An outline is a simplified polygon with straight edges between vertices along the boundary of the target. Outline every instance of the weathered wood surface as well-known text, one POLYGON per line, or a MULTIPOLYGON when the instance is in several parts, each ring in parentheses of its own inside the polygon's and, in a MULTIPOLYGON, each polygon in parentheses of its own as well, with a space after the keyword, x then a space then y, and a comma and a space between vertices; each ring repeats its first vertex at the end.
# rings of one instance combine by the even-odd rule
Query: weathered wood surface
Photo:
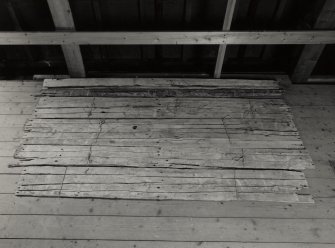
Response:
POLYGON ((75 79, 53 80, 45 80, 44 85, 45 89, 42 94, 44 96, 89 97, 150 97, 179 97, 184 99, 188 97, 208 97, 212 98, 229 97, 268 98, 280 98, 282 90, 278 83, 272 80, 235 80, 231 79, 221 80, 213 80, 207 79, 203 80, 195 79, 134 79, 115 78, 117 79, 89 79, 81 80, 75 79))
POLYGON ((240 89, 258 89, 256 88, 265 89, 280 89, 278 83, 273 80, 248 80, 224 79, 220 80, 212 79, 180 79, 170 78, 166 79, 160 78, 111 78, 89 78, 87 79, 64 79, 60 80, 50 79, 46 79, 43 84, 43 88, 73 88, 88 87, 92 88, 101 87, 132 87, 148 89, 159 88, 181 88, 186 87, 191 89, 202 88, 206 89, 207 88, 227 88, 236 89, 237 87, 240 89))
MULTIPOLYGON (((135 246, 139 248, 158 247, 194 248, 196 247, 215 248, 229 247, 234 248, 284 248, 288 247, 297 248, 327 248, 334 247, 334 242, 328 239, 326 235, 330 232, 334 233, 334 226, 328 225, 335 220, 335 198, 330 195, 334 188, 334 175, 328 161, 335 157, 334 143, 328 141, 335 131, 333 121, 335 112, 330 107, 335 92, 335 88, 331 86, 309 86, 297 85, 290 88, 287 93, 287 101, 292 104, 295 122, 306 147, 311 154, 316 166, 316 170, 305 170, 310 189, 314 192, 315 204, 242 201, 221 202, 207 201, 164 201, 130 200, 85 199, 36 197, 17 197, 12 194, 16 190, 15 179, 6 182, 10 190, 5 194, 0 194, 0 214, 7 218, 0 221, 6 230, 6 239, 0 239, 0 247, 27 248, 50 248, 99 247, 103 248, 116 247, 126 248, 135 246), (184 220, 186 216, 196 222, 203 217, 224 220, 228 217, 230 222, 236 220, 238 224, 242 220, 247 223, 265 219, 269 221, 265 228, 277 231, 271 235, 260 228, 252 229, 242 225, 234 229, 235 236, 223 237, 224 241, 215 242, 191 241, 176 241, 173 235, 162 241, 142 241, 134 240, 134 234, 142 231, 139 226, 144 224, 139 220, 139 225, 133 225, 130 230, 125 227, 130 219, 137 217, 174 217, 168 221, 184 220), (100 239, 95 231, 96 226, 100 226, 100 221, 109 222, 115 221, 105 216, 118 216, 125 221, 117 227, 127 233, 127 240, 121 241, 108 239, 111 231, 100 239), (300 118, 300 114, 306 114, 310 106, 316 106, 331 111, 311 112, 310 118, 300 118), (278 218, 283 223, 287 223, 286 230, 303 233, 303 237, 299 236, 292 238, 290 232, 279 229, 278 218), (18 228, 29 230, 21 225, 31 220, 29 233, 18 232, 18 228), (237 234, 242 234, 245 227, 249 233, 253 233, 255 237, 243 236, 238 238, 237 234), (84 232, 81 228, 87 215, 95 220, 90 219, 85 222, 87 228, 84 232), (81 239, 72 239, 79 232, 86 236, 81 239), (64 231, 64 226, 72 226, 74 229, 64 231), (40 231, 37 226, 43 228, 44 232, 40 231), (292 221, 299 224, 291 225, 292 221), (312 116, 317 115, 317 120, 312 116), (40 239, 35 239, 38 234, 40 239), (327 197, 325 191, 329 192, 327 197), (58 232, 59 236, 55 237, 58 232)), ((0 157, 0 165, 1 173, 17 173, 19 168, 7 168, 8 161, 0 157)), ((16 115, 22 119, 21 124, 13 121, 16 126, 22 128, 25 121, 29 116, 16 115)), ((14 144, 12 150, 7 150, 3 152, 9 158, 14 152, 14 144)), ((207 240, 214 239, 223 235, 222 231, 212 236, 207 240)), ((6 178, 8 174, 1 174, 0 182, 6 178)), ((14 86, 22 83, 15 81, 9 81, 14 86)), ((151 232, 147 238, 151 240, 155 238, 151 232)), ((0 151, 7 146, 0 142, 0 151)), ((7 129, 3 127, 0 132, 5 133, 7 129)), ((161 233, 166 233, 169 229, 163 229, 161 233)))
POLYGON ((59 196, 68 197, 118 198, 151 199, 207 200, 256 200, 261 199, 265 201, 301 201, 312 202, 308 196, 296 196, 292 194, 297 192, 302 189, 307 187, 307 183, 302 172, 276 170, 234 170, 230 169, 224 170, 189 169, 180 170, 178 169, 137 168, 108 167, 110 168, 95 167, 55 167, 51 166, 39 167, 33 167, 32 166, 24 169, 17 195, 59 196))
POLYGON ((148 199, 209 200, 244 200, 306 202, 312 201, 305 190, 307 184, 303 173, 296 171, 314 167, 311 158, 305 150, 294 124, 289 108, 281 98, 273 99, 273 94, 264 95, 267 99, 241 97, 240 92, 259 90, 280 90, 279 84, 273 81, 247 80, 232 80, 130 79, 111 79, 97 80, 66 79, 62 80, 45 80, 42 95, 49 95, 53 91, 53 97, 41 97, 34 113, 34 118, 26 124, 22 146, 16 151, 15 156, 19 161, 10 165, 25 167, 17 195, 76 197, 148 199), (154 92, 175 89, 181 94, 182 90, 192 92, 209 90, 215 94, 221 90, 231 90, 238 93, 229 98, 181 97, 177 98, 111 97, 91 97, 90 93, 81 94, 88 89, 93 92, 111 90, 135 92, 154 92))

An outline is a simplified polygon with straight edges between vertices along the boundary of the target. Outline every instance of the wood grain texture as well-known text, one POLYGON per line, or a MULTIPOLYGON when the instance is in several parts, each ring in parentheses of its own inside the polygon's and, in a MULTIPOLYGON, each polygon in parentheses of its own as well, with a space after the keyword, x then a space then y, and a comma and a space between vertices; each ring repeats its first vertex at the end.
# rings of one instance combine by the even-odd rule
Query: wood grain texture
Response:
MULTIPOLYGON (((68 0, 59 0, 57 1, 47 0, 49 7, 53 20, 56 30, 61 31, 75 31, 75 26, 70 6, 68 0)), ((85 70, 83 60, 80 49, 79 45, 66 44, 68 45, 62 45, 62 48, 69 74, 73 77, 85 77, 85 70)))
MULTIPOLYGON (((15 179, 6 181, 8 190, 6 194, 0 194, 0 214, 11 221, 1 223, 7 228, 5 239, 0 238, 0 247, 27 248, 67 248, 82 247, 86 248, 99 247, 103 248, 116 247, 127 248, 135 246, 141 248, 167 247, 188 248, 202 247, 209 248, 220 248, 228 246, 232 248, 266 248, 270 247, 279 248, 313 248, 317 247, 324 248, 334 247, 334 242, 326 238, 327 233, 334 232, 334 226, 329 225, 335 218, 335 203, 331 193, 334 186, 334 173, 329 170, 329 160, 334 159, 334 143, 329 141, 334 132, 335 111, 332 111, 335 88, 329 85, 308 86, 304 85, 293 85, 287 90, 286 99, 292 107, 295 123, 308 151, 312 156, 317 169, 304 171, 313 193, 316 204, 243 201, 220 202, 208 201, 173 201, 123 200, 35 197, 16 197, 13 193, 17 189, 15 185, 15 179), (133 229, 128 229, 129 225, 118 225, 119 229, 128 234, 125 241, 107 239, 112 236, 100 236, 95 230, 101 221, 107 223, 115 220, 105 216, 117 216, 121 219, 128 217, 124 222, 131 218, 138 217, 174 217, 168 221, 184 220, 186 216, 196 222, 203 217, 223 220, 228 217, 230 222, 241 223, 251 223, 258 220, 267 219, 266 229, 276 231, 270 235, 261 228, 252 229, 242 225, 234 231, 236 236, 222 237, 226 241, 213 242, 226 233, 221 231, 214 230, 215 234, 207 238, 205 233, 200 239, 212 240, 208 242, 198 241, 176 241, 172 233, 168 240, 160 241, 142 241, 134 240, 138 232, 142 232, 140 219, 138 226, 132 225, 133 229), (281 232, 278 228, 278 219, 287 223, 286 231, 281 232), (291 228, 307 235, 302 238, 298 235, 293 241, 291 228), (247 232, 255 234, 254 239, 244 236, 237 236, 243 233, 243 228, 248 228, 247 232), (22 227, 21 223, 27 224, 31 220, 29 232, 25 236, 17 228, 25 231, 29 228, 22 227), (66 218, 73 229, 64 231, 64 222, 66 218), (83 232, 82 225, 87 216, 93 216, 95 220, 89 219, 85 222, 87 229, 83 232), (325 110, 318 112, 314 111, 313 107, 325 110), (42 226, 44 233, 39 230, 36 226, 42 226), (78 232, 81 232, 83 239, 79 239, 78 232), (229 241, 231 237, 235 238, 234 242, 229 241), (300 224, 289 225, 293 222, 300 224), (321 172, 324 167, 328 169, 321 172), (24 217, 29 215, 29 220, 24 217), (83 221, 77 221, 79 217, 83 221)), ((1 173, 19 173, 22 168, 7 168, 9 161, 0 158, 1 173)), ((75 128, 78 123, 88 125, 87 120, 63 120, 75 128)), ((24 122, 32 116, 23 115, 20 122, 10 122, 23 129, 24 122)), ((63 121, 42 119, 40 123, 55 124, 63 121)), ((21 86, 21 81, 6 81, 5 85, 21 86)), ((164 234, 169 230, 165 228, 154 235, 164 234)), ((13 142, 13 151, 7 150, 7 157, 13 154, 15 146, 13 142)), ((7 132, 7 127, 1 127, 0 132, 3 134, 7 132)), ((218 124, 212 120, 208 120, 213 122, 203 122, 198 124, 218 124)), ((2 174, 0 181, 4 181, 8 174, 2 174)), ((151 240, 156 237, 151 233, 146 237, 151 240)), ((3 142, 0 146, 0 151, 7 146, 3 142)), ((9 116, 3 115, 0 122, 9 116)), ((100 120, 89 120, 96 123, 100 120)), ((25 104, 33 106, 33 102, 25 104)), ((26 87, 31 83, 25 82, 26 87)), ((41 83, 35 82, 30 85, 41 83)), ((121 127, 123 122, 119 121, 121 127)), ((109 231, 108 235, 113 233, 109 231)))
MULTIPOLYGON (((222 30, 225 31, 230 30, 230 27, 232 22, 236 4, 236 0, 228 0, 227 3, 222 30)), ((214 74, 214 78, 220 78, 223 64, 225 56, 227 45, 220 45, 219 48, 215 66, 214 74)))
POLYGON ((15 153, 18 162, 11 165, 25 167, 17 195, 26 196, 113 198, 122 199, 159 199, 223 201, 242 200, 289 202, 313 202, 306 192, 307 182, 301 170, 313 167, 311 159, 305 150, 294 124, 289 108, 280 97, 272 98, 272 93, 264 93, 260 99, 258 94, 248 98, 239 94, 251 90, 280 90, 279 84, 273 81, 247 80, 215 80, 147 79, 100 79, 81 80, 66 79, 62 80, 45 80, 42 96, 34 112, 34 118, 26 124, 22 145, 15 153), (212 98, 196 97, 153 98, 139 97, 100 97, 96 95, 97 91, 105 92, 116 88, 121 91, 125 89, 132 94, 137 91, 152 92, 175 89, 181 97, 186 90, 190 92, 210 90, 214 94, 220 90, 232 90, 237 93, 229 97, 212 98), (87 89, 91 90, 94 97, 89 94, 82 94, 87 89))
POLYGON ((0 45, 207 45, 235 44, 243 45, 272 44, 272 45, 295 44, 335 44, 335 31, 268 31, 264 32, 238 31, 186 32, 90 32, 58 31, 56 32, 0 32, 0 45))

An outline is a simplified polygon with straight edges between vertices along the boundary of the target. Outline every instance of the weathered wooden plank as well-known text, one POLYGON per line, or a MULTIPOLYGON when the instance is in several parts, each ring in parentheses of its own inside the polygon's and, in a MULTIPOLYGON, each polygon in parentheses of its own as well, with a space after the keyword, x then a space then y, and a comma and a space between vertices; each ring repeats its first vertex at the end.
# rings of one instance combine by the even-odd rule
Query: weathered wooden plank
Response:
POLYGON ((300 142, 300 137, 295 133, 245 133, 247 134, 229 132, 223 129, 215 130, 201 130, 187 131, 173 130, 163 130, 147 132, 134 132, 128 133, 127 131, 118 133, 114 132, 97 131, 90 133, 87 132, 83 133, 70 132, 64 133, 40 133, 34 132, 26 133, 24 136, 25 139, 35 138, 48 139, 66 139, 70 136, 76 139, 81 139, 83 140, 92 139, 92 145, 98 140, 102 140, 123 139, 170 139, 209 139, 213 138, 217 139, 226 140, 232 143, 242 141, 267 141, 274 140, 278 142, 293 141, 300 142))
POLYGON ((101 120, 97 119, 35 119, 29 120, 25 126, 25 130, 32 132, 95 132, 101 128, 101 131, 109 131, 116 130, 132 132, 137 131, 137 132, 154 130, 177 129, 192 130, 200 128, 214 129, 217 128, 225 128, 227 131, 237 133, 241 131, 257 132, 266 130, 270 132, 272 131, 285 132, 296 132, 297 130, 292 119, 288 120, 268 119, 239 119, 227 118, 223 120, 221 119, 181 119, 115 119, 111 120, 105 119, 103 125, 101 125, 101 120))
POLYGON ((174 89, 164 88, 158 88, 149 90, 147 89, 138 89, 130 87, 109 88, 89 88, 67 89, 47 89, 43 90, 42 95, 45 96, 60 97, 58 96, 73 97, 144 97, 152 98, 159 97, 182 97, 186 98, 188 97, 192 98, 197 97, 220 98, 220 97, 237 98, 265 98, 269 99, 276 98, 280 98, 282 94, 283 90, 279 89, 242 89, 244 90, 222 88, 220 89, 207 89, 199 88, 195 89, 181 88, 174 89))
POLYGON ((115 98, 101 97, 97 98, 89 97, 62 97, 60 96, 56 98, 50 97, 44 97, 39 100, 40 104, 36 107, 46 108, 51 107, 57 108, 58 107, 83 107, 87 106, 91 107, 93 102, 98 107, 105 107, 105 103, 111 106, 123 106, 126 104, 135 104, 147 106, 146 105, 152 106, 160 104, 168 104, 168 106, 171 104, 188 104, 188 106, 191 106, 199 104, 203 104, 209 106, 225 106, 225 104, 230 104, 234 103, 236 107, 237 106, 250 106, 251 103, 253 107, 254 106, 265 106, 270 107, 274 105, 280 105, 277 107, 285 107, 287 106, 284 100, 279 98, 275 99, 258 99, 236 98, 217 98, 217 99, 201 97, 187 98, 156 98, 150 99, 138 97, 136 98, 121 97, 115 98))
POLYGON ((235 148, 230 148, 223 150, 221 146, 189 146, 185 146, 186 142, 179 147, 178 148, 178 144, 171 146, 162 145, 160 146, 138 146, 140 147, 132 146, 124 146, 126 147, 118 146, 98 146, 94 145, 90 146, 72 146, 50 145, 25 145, 20 147, 17 151, 17 156, 21 152, 59 152, 63 153, 84 152, 90 151, 113 152, 125 152, 123 151, 141 152, 145 153, 153 149, 157 151, 162 148, 170 150, 180 150, 182 146, 187 151, 197 151, 202 148, 206 151, 214 151, 223 153, 227 156, 231 155, 231 156, 244 154, 244 156, 263 156, 268 158, 266 160, 272 161, 277 159, 280 161, 286 159, 286 155, 293 158, 296 157, 308 158, 308 152, 305 150, 293 150, 282 148, 284 149, 268 149, 247 149, 235 148))
POLYGON ((37 138, 31 138, 23 140, 23 144, 36 145, 65 145, 88 146, 94 145, 99 146, 161 146, 162 142, 170 146, 180 144, 193 146, 196 144, 205 146, 218 145, 222 146, 223 149, 232 148, 259 149, 296 149, 300 150, 305 149, 301 141, 275 141, 271 140, 269 141, 263 140, 259 141, 237 140, 222 139, 208 138, 204 139, 194 138, 195 139, 187 138, 180 139, 176 138, 146 139, 104 139, 100 138, 96 140, 91 138, 92 139, 72 139, 67 137, 63 139, 37 138))
MULTIPOLYGON (((24 131, 35 133, 36 136, 39 133, 46 133, 50 132, 57 133, 89 133, 100 132, 101 127, 101 132, 108 133, 115 133, 118 129, 121 133, 126 132, 130 132, 139 134, 161 132, 168 131, 186 133, 186 132, 191 133, 199 131, 206 132, 220 132, 225 131, 229 134, 238 134, 273 135, 297 135, 298 133, 295 127, 290 126, 290 123, 286 122, 269 122, 257 120, 251 120, 249 125, 246 121, 241 121, 241 124, 226 124, 223 126, 222 120, 218 120, 222 122, 218 124, 187 124, 183 125, 173 124, 146 124, 134 121, 131 123, 120 124, 116 123, 105 123, 100 127, 99 123, 93 124, 86 124, 76 123, 70 124, 66 123, 64 124, 44 123, 40 124, 30 123, 26 124, 24 131)), ((196 119, 188 119, 192 121, 196 119)))
POLYGON ((305 179, 303 172, 278 170, 237 170, 233 169, 217 170, 191 169, 180 170, 176 169, 171 169, 167 170, 163 169, 131 168, 123 168, 83 167, 79 167, 75 168, 71 167, 60 167, 46 166, 44 167, 32 166, 23 169, 22 174, 37 174, 64 175, 65 172, 68 175, 103 175, 126 176, 153 177, 169 177, 173 178, 184 177, 188 178, 197 177, 213 178, 248 179, 277 179, 288 180, 305 179))
POLYGON ((192 200, 233 200, 246 197, 253 199, 255 193, 259 199, 259 193, 265 193, 261 200, 293 201, 305 201, 294 194, 307 186, 303 173, 290 171, 274 171, 268 170, 260 171, 250 170, 246 171, 232 170, 206 170, 190 169, 186 170, 168 169, 159 169, 113 168, 70 168, 55 168, 50 166, 41 168, 37 167, 29 167, 24 170, 24 175, 21 179, 18 195, 46 196, 85 197, 121 198, 140 199, 169 199, 192 200))
MULTIPOLYGON (((44 166, 37 172, 35 167, 27 169, 21 181, 18 195, 78 197, 92 197, 146 199, 215 200, 247 200, 303 202, 311 202, 310 196, 300 196, 295 193, 308 186, 304 178, 288 180, 289 174, 284 178, 278 178, 284 171, 277 171, 271 174, 273 178, 268 178, 263 169, 300 170, 313 167, 310 157, 304 153, 302 143, 296 130, 288 107, 282 99, 236 99, 186 98, 182 91, 183 98, 122 98, 90 97, 100 91, 102 96, 114 92, 110 88, 130 87, 124 92, 150 91, 153 86, 155 94, 158 89, 195 91, 207 89, 215 93, 221 90, 232 89, 238 93, 250 89, 253 96, 259 96, 247 81, 240 82, 241 88, 232 85, 233 81, 226 81, 223 86, 219 86, 217 81, 200 82, 180 80, 149 80, 117 79, 113 81, 98 82, 92 78, 92 87, 82 88, 82 80, 63 80, 63 87, 58 87, 55 81, 45 81, 45 88, 52 86, 42 94, 52 94, 57 97, 42 97, 35 111, 34 120, 28 123, 25 129, 24 144, 14 155, 21 160, 12 166, 44 166), (219 168, 262 169, 249 175, 228 170, 215 172, 219 168), (87 174, 91 166, 109 168, 99 174, 87 174), (125 173, 120 174, 113 172, 117 167, 125 173), (184 174, 191 169, 197 169, 191 174, 184 174), (79 150, 74 150, 70 145, 79 146, 79 150), (280 149, 275 152, 266 150, 270 148, 280 149), (85 175, 78 172, 81 168, 85 169, 85 175), (160 170, 157 175, 151 174, 156 170, 160 170), (51 166, 55 166, 54 171, 49 171, 51 166), (205 174, 204 169, 212 171, 205 174), (140 167, 141 173, 136 172, 140 167), (74 174, 70 174, 73 167, 74 174), (281 131, 279 127, 286 129, 281 131)), ((264 82, 257 82, 261 93, 267 98, 272 92, 261 92, 266 89, 279 89, 277 83, 271 86, 264 82)), ((290 172, 296 176, 298 172, 290 172)))
POLYGON ((297 154, 248 154, 246 151, 239 149, 223 152, 220 148, 216 149, 200 148, 194 147, 181 149, 179 146, 172 149, 168 147, 99 147, 86 147, 80 151, 75 150, 73 151, 54 151, 50 150, 38 151, 27 151, 26 147, 24 146, 15 153, 15 158, 72 158, 87 157, 90 153, 90 157, 117 158, 137 157, 138 158, 167 158, 165 159, 174 158, 186 159, 221 160, 240 160, 244 159, 245 165, 250 161, 256 161, 263 162, 261 161, 276 162, 288 162, 294 165, 294 162, 298 162, 302 163, 305 161, 311 162, 309 155, 297 154))
POLYGON ((212 167, 228 167, 233 166, 241 168, 264 168, 287 169, 296 169, 313 168, 312 162, 309 156, 302 153, 272 154, 260 153, 252 154, 248 150, 234 149, 222 152, 222 148, 216 149, 193 147, 189 148, 181 147, 176 147, 172 148, 168 147, 102 147, 97 146, 89 147, 75 147, 68 151, 67 147, 60 147, 58 151, 53 149, 47 149, 31 150, 31 146, 23 146, 15 152, 15 157, 25 159, 17 164, 24 166, 31 164, 49 164, 60 165, 65 164, 74 166, 83 165, 81 166, 103 164, 107 166, 120 166, 161 167, 178 167, 183 165, 212 167))
POLYGON ((170 78, 166 79, 162 78, 112 78, 114 79, 106 78, 89 78, 84 80, 72 79, 61 79, 63 80, 46 79, 43 84, 43 88, 74 88, 87 87, 91 88, 98 87, 130 87, 150 89, 157 88, 178 88, 185 87, 193 89, 200 88, 204 89, 209 88, 213 89, 214 88, 251 89, 259 88, 264 89, 280 89, 279 83, 273 80, 259 80, 227 79, 218 80, 208 79, 184 79, 170 78))

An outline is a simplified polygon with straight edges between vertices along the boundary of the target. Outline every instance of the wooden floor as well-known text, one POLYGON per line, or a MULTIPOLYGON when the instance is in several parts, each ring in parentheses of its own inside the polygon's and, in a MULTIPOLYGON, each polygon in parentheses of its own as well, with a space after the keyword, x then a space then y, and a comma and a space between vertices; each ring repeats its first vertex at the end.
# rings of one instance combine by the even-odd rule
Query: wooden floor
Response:
POLYGON ((221 247, 240 248, 273 247, 277 248, 292 247, 335 247, 335 174, 329 162, 335 158, 335 86, 291 86, 286 95, 287 101, 292 108, 296 124, 301 136, 315 163, 317 169, 304 171, 316 204, 291 204, 242 201, 226 202, 184 201, 157 201, 47 198, 15 197, 16 185, 20 175, 20 168, 7 168, 7 164, 12 162, 12 156, 23 132, 22 127, 32 112, 36 103, 36 98, 32 95, 38 92, 42 83, 34 82, 13 82, 0 82, 0 228, 0 247, 52 248, 71 247, 129 247, 138 248, 161 247, 200 247, 217 248, 221 247))
POLYGON ((284 101, 281 88, 278 82, 255 80, 142 79, 128 78, 124 79, 79 79, 49 80, 45 81, 41 95, 31 120, 26 123, 22 144, 16 151, 15 156, 18 160, 13 166, 24 166, 16 195, 27 196, 159 200, 192 200, 215 201, 244 200, 312 203, 312 199, 308 193, 307 182, 302 170, 314 168, 311 158, 304 146, 294 123, 290 109, 284 101))

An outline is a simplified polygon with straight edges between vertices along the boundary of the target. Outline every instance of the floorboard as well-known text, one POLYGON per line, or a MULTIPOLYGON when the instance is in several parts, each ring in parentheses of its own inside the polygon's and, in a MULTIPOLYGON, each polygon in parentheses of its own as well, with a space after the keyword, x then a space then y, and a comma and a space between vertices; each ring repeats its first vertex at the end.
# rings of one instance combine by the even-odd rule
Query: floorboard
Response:
MULTIPOLYGON (((317 120, 310 118, 299 118, 299 107, 308 105, 315 106, 322 106, 326 109, 330 106, 334 106, 335 86, 314 86, 296 85, 287 90, 286 98, 292 109, 294 120, 302 139, 313 159, 316 169, 305 171, 308 182, 312 191, 321 184, 320 193, 317 188, 314 195, 316 203, 312 204, 260 202, 246 201, 222 202, 192 201, 154 201, 89 199, 16 197, 12 194, 0 194, 0 214, 3 218, 1 224, 6 226, 6 230, 1 232, 0 247, 26 248, 95 247, 143 247, 183 247, 188 248, 201 247, 216 248, 220 247, 241 248, 271 247, 278 248, 288 247, 297 248, 327 248, 334 247, 333 235, 335 228, 333 219, 335 218, 335 197, 318 197, 324 195, 324 182, 311 183, 311 178, 333 178, 332 169, 328 160, 334 160, 335 154, 335 145, 328 139, 335 125, 330 120, 335 119, 335 115, 333 111, 328 114, 320 115, 317 120), (115 223, 123 231, 133 231, 122 241, 118 240, 102 239, 101 234, 97 234, 95 229, 112 225, 113 219, 105 216, 118 217, 123 224, 115 223), (199 220, 204 217, 206 221, 218 218, 220 222, 226 225, 231 224, 234 229, 227 233, 219 229, 209 235, 205 234, 197 236, 199 220), (154 223, 165 220, 164 230, 146 234, 151 241, 139 241, 135 240, 148 228, 147 221, 139 221, 136 225, 129 227, 135 222, 130 220, 134 217, 148 217, 154 218, 173 217, 169 219, 154 219, 154 223), (187 217, 187 221, 182 227, 188 226, 186 232, 191 232, 188 237, 194 239, 204 239, 200 241, 178 241, 170 231, 173 223, 180 223, 187 217), (22 233, 23 227, 16 230, 22 224, 30 227, 29 232, 22 233), (167 235, 171 235, 169 240, 152 241, 167 235), (269 230, 264 231, 257 226, 264 223, 269 230), (196 230, 192 231, 192 221, 196 217, 196 230), (256 217, 256 230, 253 230, 252 221, 256 217), (248 235, 244 235, 244 227, 249 229, 248 235), (311 132, 320 139, 312 139, 311 132), (68 215, 73 216, 75 220, 67 219, 68 215), (265 218, 265 222, 257 222, 261 218, 265 218), (86 216, 94 216, 94 221, 90 218, 86 216), (83 225, 86 227, 75 230, 83 225), (277 224, 277 218, 282 220, 277 224), (210 239, 210 242, 203 242, 210 239)), ((22 128, 29 115, 16 117, 12 123, 22 128)), ((16 171, 22 168, 7 168, 8 159, 0 158, 0 168, 7 171, 11 170, 16 171)), ((10 151, 3 142, 0 149, 4 155, 9 156, 15 151, 15 144, 10 151)), ((3 84, 14 86, 22 86, 22 81, 7 81, 3 84)), ((103 231, 104 237, 115 237, 120 232, 103 231)), ((1 116, 0 124, 7 123, 4 127, 12 127, 8 122, 2 121, 9 116, 1 116)), ((206 229, 217 228, 219 224, 212 223, 207 225, 206 229)), ((16 188, 14 180, 8 183, 8 187, 16 188)), ((32 85, 41 85, 38 81, 32 85)), ((7 132, 5 128, 0 131, 7 132)), ((24 82, 28 85, 32 82, 24 82)), ((327 190, 333 190, 332 186, 327 190)))
POLYGON ((273 81, 241 80, 129 79, 66 79, 62 80, 46 80, 32 120, 26 124, 22 145, 15 154, 19 161, 11 166, 26 166, 19 184, 17 196, 67 197, 125 199, 191 200, 218 201, 245 200, 291 202, 313 202, 307 189, 308 185, 302 170, 314 167, 311 158, 304 148, 293 121, 289 108, 280 95, 281 89, 279 83, 273 81))

